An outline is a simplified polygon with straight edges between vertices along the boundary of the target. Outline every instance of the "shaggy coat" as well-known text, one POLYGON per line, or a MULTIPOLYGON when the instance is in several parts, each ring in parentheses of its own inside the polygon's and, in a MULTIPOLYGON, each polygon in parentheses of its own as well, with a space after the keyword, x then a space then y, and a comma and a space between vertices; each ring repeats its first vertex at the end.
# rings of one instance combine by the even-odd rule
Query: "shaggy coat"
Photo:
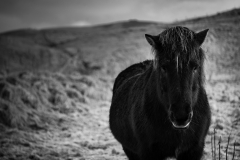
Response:
POLYGON ((204 147, 204 143, 209 127, 211 119, 211 113, 206 93, 204 87, 204 75, 203 71, 204 53, 201 46, 207 34, 208 30, 206 30, 196 33, 184 27, 177 26, 168 29, 156 36, 145 35, 147 40, 152 47, 155 59, 134 64, 122 71, 117 77, 114 84, 112 102, 110 110, 110 128, 114 136, 121 144, 129 160, 161 160, 170 157, 174 157, 178 160, 200 160, 202 156, 204 147))

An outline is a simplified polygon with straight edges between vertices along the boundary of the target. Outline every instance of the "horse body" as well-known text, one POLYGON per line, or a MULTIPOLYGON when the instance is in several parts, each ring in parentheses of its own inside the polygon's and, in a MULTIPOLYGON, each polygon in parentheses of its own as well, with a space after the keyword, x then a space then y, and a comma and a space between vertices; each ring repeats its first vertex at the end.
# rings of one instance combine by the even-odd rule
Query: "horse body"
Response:
MULTIPOLYGON (((159 76, 159 70, 156 68, 154 60, 148 60, 141 63, 134 64, 123 71, 119 74, 115 81, 113 89, 113 96, 110 111, 110 128, 114 136, 122 145, 124 151, 130 160, 164 159, 168 157, 175 157, 179 160, 184 159, 200 159, 203 152, 204 142, 210 123, 210 109, 205 91, 202 85, 198 87, 196 96, 189 99, 195 99, 195 101, 190 100, 190 107, 188 107, 188 100, 183 100, 180 98, 187 99, 188 95, 187 93, 182 95, 182 92, 186 93, 184 88, 181 92, 173 92, 171 88, 168 93, 178 96, 168 97, 169 104, 162 100, 164 96, 167 92, 161 91, 163 85, 159 76), (174 114, 174 118, 178 116, 179 126, 174 124, 173 120, 171 119, 172 111, 174 114), (178 108, 174 110, 172 109, 176 106, 171 105, 178 103, 178 108), (186 112, 178 111, 179 108, 187 110, 186 112), (172 99, 177 99, 171 103, 172 99), (184 123, 182 123, 182 119, 184 119, 184 123), (171 106, 169 108, 165 106, 171 106), (187 116, 187 118, 181 118, 187 116)), ((183 88, 187 87, 182 84, 183 88)))

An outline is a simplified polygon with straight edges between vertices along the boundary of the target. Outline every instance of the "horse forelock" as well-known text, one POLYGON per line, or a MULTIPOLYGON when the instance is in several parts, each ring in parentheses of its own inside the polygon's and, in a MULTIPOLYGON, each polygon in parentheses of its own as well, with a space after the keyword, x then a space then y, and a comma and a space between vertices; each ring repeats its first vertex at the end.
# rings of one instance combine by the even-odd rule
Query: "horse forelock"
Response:
POLYGON ((168 29, 159 34, 159 41, 161 46, 158 48, 153 48, 153 52, 155 56, 155 60, 154 61, 156 66, 158 65, 159 61, 166 59, 172 61, 176 60, 177 66, 181 68, 183 63, 187 63, 188 64, 191 59, 200 60, 199 50, 199 46, 197 46, 194 38, 195 34, 194 32, 185 27, 176 26, 168 29))
POLYGON ((178 26, 174 27, 167 29, 160 34, 159 36, 159 40, 161 43, 162 47, 168 50, 175 51, 175 50, 187 52, 192 49, 193 44, 194 40, 194 32, 184 27, 181 27, 178 26))

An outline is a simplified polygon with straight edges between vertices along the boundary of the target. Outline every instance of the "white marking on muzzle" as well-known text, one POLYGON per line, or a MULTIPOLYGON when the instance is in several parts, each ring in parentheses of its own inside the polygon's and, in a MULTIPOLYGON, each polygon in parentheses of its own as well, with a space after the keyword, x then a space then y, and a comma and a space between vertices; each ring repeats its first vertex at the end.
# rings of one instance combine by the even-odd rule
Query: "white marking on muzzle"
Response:
MULTIPOLYGON (((191 121, 192 120, 190 120, 184 125, 178 125, 173 122, 172 123, 173 126, 178 129, 184 129, 188 127, 190 125, 191 121)), ((193 115, 193 111, 191 111, 189 119, 191 119, 192 119, 193 115)))
POLYGON ((187 124, 183 125, 178 125, 173 122, 172 123, 175 128, 182 129, 187 128, 190 124, 191 121, 190 120, 187 124))

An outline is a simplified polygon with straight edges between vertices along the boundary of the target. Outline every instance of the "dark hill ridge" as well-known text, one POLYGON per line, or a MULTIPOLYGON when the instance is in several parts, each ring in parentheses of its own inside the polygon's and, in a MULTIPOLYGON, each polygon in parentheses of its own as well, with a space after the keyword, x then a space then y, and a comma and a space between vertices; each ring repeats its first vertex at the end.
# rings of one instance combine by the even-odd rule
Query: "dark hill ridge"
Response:
POLYGON ((152 25, 162 24, 164 25, 163 23, 159 23, 151 21, 141 21, 133 19, 132 20, 124 21, 123 21, 112 23, 107 24, 99 25, 99 27, 109 28, 114 27, 127 28, 138 27, 152 25))
MULTIPOLYGON (((73 27, 55 28, 40 30, 28 29, 12 31, 0 34, 0 53, 1 57, 0 62, 0 68, 10 71, 17 71, 29 69, 32 70, 45 70, 47 67, 49 71, 55 71, 59 70, 63 71, 75 69, 84 68, 79 70, 85 70, 87 65, 99 69, 105 65, 107 65, 100 57, 106 57, 111 51, 107 49, 111 45, 116 47, 116 50, 123 50, 130 47, 135 50, 133 42, 137 45, 147 51, 148 46, 144 41, 144 33, 150 33, 157 34, 169 26, 174 25, 183 25, 193 29, 194 30, 198 30, 206 28, 210 28, 210 37, 212 38, 207 45, 208 48, 216 48, 217 52, 211 51, 210 56, 210 61, 215 60, 220 61, 221 66, 219 70, 227 67, 227 71, 232 68, 238 71, 239 67, 238 63, 240 59, 238 43, 240 39, 239 31, 240 13, 239 15, 240 9, 233 9, 233 10, 221 13, 211 16, 203 17, 170 24, 162 24, 153 22, 133 20, 89 27, 79 28, 73 27), (94 62, 88 62, 94 54, 97 58, 98 64, 89 64, 94 62), (69 63, 73 57, 80 62, 69 63), (96 52, 98 49, 102 53, 96 52), (76 64, 80 66, 73 66, 73 64, 76 64)), ((139 53, 140 59, 145 59, 139 53)))

